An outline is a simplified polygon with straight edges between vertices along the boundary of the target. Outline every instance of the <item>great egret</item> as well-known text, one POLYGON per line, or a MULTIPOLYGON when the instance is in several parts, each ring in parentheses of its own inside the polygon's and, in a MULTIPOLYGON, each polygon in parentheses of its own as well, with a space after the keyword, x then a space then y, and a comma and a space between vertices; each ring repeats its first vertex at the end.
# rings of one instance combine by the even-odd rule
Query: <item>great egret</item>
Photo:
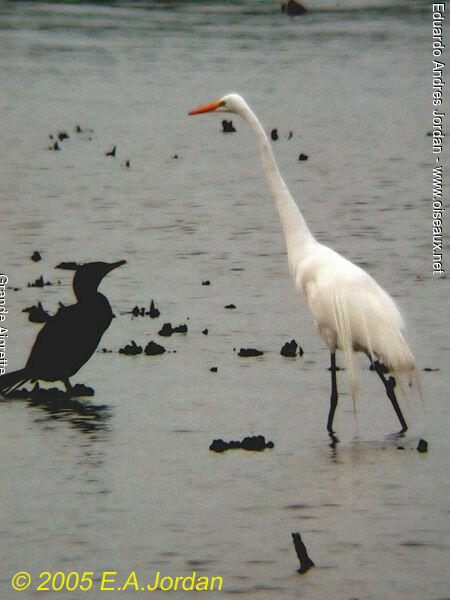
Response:
POLYGON ((402 317, 393 299, 375 281, 369 274, 330 248, 320 243, 314 238, 290 193, 280 173, 267 136, 256 116, 242 97, 237 94, 229 94, 219 100, 191 111, 190 115, 215 112, 238 114, 248 123, 256 136, 260 147, 262 161, 268 184, 276 205, 285 237, 289 265, 296 287, 302 291, 310 308, 316 329, 329 348, 331 359, 331 394, 327 430, 333 435, 333 420, 338 400, 335 353, 337 349, 342 350, 345 356, 354 401, 357 388, 353 352, 361 351, 367 354, 375 371, 381 379, 402 427, 401 434, 408 429, 395 394, 396 381, 393 375, 386 379, 385 374, 389 372, 395 375, 405 371, 412 380, 416 372, 415 360, 401 332, 403 325, 402 317))
POLYGON ((114 269, 127 262, 123 260, 113 263, 98 262, 88 263, 77 267, 73 281, 73 289, 78 302, 70 306, 62 306, 54 316, 50 317, 37 336, 25 367, 19 370, 0 376, 0 393, 6 395, 29 380, 64 381, 68 394, 73 389, 68 378, 75 374, 89 359, 97 347, 103 334, 109 326, 114 316, 107 298, 96 290, 104 276, 114 269))

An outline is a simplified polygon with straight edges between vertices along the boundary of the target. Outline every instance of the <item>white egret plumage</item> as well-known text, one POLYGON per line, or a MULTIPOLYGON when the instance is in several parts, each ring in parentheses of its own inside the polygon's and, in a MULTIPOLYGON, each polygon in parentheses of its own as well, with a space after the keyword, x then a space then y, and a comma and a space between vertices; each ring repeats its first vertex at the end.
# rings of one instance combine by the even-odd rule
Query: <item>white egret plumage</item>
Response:
POLYGON ((383 384, 402 427, 401 432, 407 431, 407 425, 395 395, 396 375, 407 373, 411 381, 416 377, 416 365, 415 360, 402 334, 403 319, 393 299, 368 273, 330 248, 318 242, 309 229, 298 207, 294 201, 280 173, 267 136, 256 116, 242 97, 237 94, 228 94, 219 100, 191 111, 190 115, 214 112, 224 112, 237 114, 249 124, 258 140, 264 169, 268 184, 276 205, 285 237, 289 267, 296 286, 304 295, 309 306, 316 329, 329 348, 331 359, 331 397, 327 426, 328 432, 333 433, 333 420, 338 400, 335 352, 340 349, 344 353, 352 394, 355 399, 357 385, 353 353, 360 351, 366 353, 383 384))

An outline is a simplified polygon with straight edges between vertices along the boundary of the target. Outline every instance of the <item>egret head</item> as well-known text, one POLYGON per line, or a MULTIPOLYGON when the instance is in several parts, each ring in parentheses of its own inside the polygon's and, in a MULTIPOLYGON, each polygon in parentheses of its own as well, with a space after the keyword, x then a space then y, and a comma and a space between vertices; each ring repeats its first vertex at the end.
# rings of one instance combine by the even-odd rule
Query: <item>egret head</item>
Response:
POLYGON ((214 102, 211 103, 190 111, 188 114, 191 115, 201 114, 209 112, 224 112, 238 114, 240 113, 241 108, 245 106, 245 102, 241 96, 235 93, 231 93, 214 102))

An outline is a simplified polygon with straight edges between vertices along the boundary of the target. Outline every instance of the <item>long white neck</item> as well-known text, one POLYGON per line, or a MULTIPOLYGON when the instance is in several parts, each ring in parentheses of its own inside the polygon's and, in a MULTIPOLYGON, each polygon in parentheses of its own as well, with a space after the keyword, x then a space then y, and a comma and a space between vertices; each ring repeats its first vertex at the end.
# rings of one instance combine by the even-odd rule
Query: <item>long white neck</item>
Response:
POLYGON ((239 115, 247 121, 257 137, 259 143, 264 170, 271 193, 274 199, 279 216, 284 232, 288 256, 291 260, 295 256, 300 259, 302 255, 306 253, 309 245, 317 242, 308 227, 298 207, 294 201, 279 171, 268 137, 253 111, 246 104, 240 108, 239 115))

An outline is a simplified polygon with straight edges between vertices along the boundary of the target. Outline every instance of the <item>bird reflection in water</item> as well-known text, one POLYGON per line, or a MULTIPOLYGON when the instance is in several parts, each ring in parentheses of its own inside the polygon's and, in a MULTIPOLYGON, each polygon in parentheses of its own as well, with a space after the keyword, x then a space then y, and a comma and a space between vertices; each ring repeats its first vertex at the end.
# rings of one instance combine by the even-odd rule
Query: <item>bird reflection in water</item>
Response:
POLYGON ((7 400, 25 400, 31 408, 39 408, 50 415, 44 420, 55 420, 68 422, 83 433, 90 434, 107 431, 109 419, 111 418, 111 410, 107 404, 94 404, 86 400, 86 396, 94 396, 94 390, 82 384, 75 384, 70 394, 57 388, 41 388, 37 382, 31 391, 25 388, 14 390, 7 396, 7 400))

